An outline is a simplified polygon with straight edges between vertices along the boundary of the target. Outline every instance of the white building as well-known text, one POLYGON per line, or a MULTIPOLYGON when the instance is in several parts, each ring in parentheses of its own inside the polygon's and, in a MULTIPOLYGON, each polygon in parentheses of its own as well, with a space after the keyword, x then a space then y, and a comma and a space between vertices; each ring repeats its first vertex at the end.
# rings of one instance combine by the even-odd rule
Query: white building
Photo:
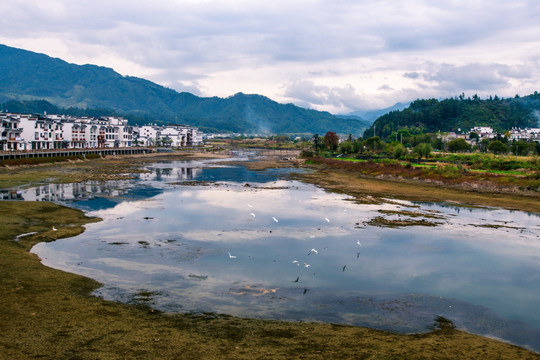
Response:
POLYGON ((494 138, 496 135, 491 127, 475 127, 471 129, 471 132, 474 132, 478 134, 481 140, 482 139, 486 138, 490 139, 494 138))
POLYGON ((513 140, 537 141, 540 141, 540 128, 528 128, 524 129, 518 128, 513 128, 510 132, 510 139, 513 140))
POLYGON ((22 132, 22 128, 20 126, 20 117, 15 114, 0 114, 0 150, 7 151, 20 150, 24 149, 24 142, 21 136, 22 132))
POLYGON ((177 148, 189 146, 196 146, 202 144, 202 134, 195 128, 183 125, 160 126, 150 125, 135 127, 128 125, 128 120, 121 117, 81 117, 61 115, 40 115, 0 113, 0 151, 27 150, 100 148, 129 147, 136 145, 145 146, 165 146, 177 148))
POLYGON ((147 125, 143 126, 134 128, 134 133, 138 136, 136 140, 140 146, 156 146, 156 139, 158 139, 159 133, 159 127, 152 125, 147 125))
POLYGON ((36 115, 19 115, 20 125, 22 130, 21 137, 24 143, 21 147, 25 150, 59 149, 63 147, 63 122, 36 115))
POLYGON ((132 132, 138 136, 136 140, 138 144, 145 146, 162 146, 175 148, 179 148, 189 146, 199 146, 202 142, 202 134, 195 128, 183 125, 171 125, 167 126, 148 125, 135 128, 132 132))

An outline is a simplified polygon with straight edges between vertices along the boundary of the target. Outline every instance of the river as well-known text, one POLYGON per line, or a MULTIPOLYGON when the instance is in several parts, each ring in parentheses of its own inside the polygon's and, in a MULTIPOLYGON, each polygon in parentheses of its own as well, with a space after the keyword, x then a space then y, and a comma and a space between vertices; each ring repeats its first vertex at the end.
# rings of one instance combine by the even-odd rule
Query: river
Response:
POLYGON ((430 331, 438 315, 450 320, 461 330, 496 338, 540 352, 540 217, 536 214, 492 208, 473 208, 440 203, 415 203, 391 199, 380 205, 359 204, 346 195, 327 192, 315 186, 288 179, 287 175, 296 169, 273 169, 265 171, 251 171, 244 167, 224 165, 217 161, 153 163, 137 179, 104 183, 49 185, 18 192, 21 199, 54 201, 83 209, 91 216, 101 217, 104 221, 87 225, 87 230, 77 237, 38 244, 31 250, 48 266, 94 278, 104 285, 94 293, 106 299, 150 306, 165 312, 214 312, 238 316, 300 321, 317 321, 356 325, 407 333, 430 331), (411 226, 387 227, 403 220, 410 222, 411 226))

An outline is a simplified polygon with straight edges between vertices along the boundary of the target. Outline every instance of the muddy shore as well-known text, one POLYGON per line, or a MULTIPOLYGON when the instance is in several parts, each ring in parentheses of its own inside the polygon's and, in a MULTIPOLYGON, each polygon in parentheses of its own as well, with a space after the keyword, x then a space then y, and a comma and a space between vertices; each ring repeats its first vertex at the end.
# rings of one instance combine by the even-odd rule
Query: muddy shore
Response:
MULTIPOLYGON (((540 355, 502 342, 458 331, 442 319, 434 323, 434 330, 425 334, 402 335, 358 327, 245 319, 213 314, 191 315, 174 315, 162 314, 145 307, 108 302, 88 295, 100 285, 87 278, 44 267, 36 256, 27 252, 35 243, 73 236, 84 230, 83 224, 99 220, 88 218, 80 211, 48 203, 0 202, 0 272, 2 296, 0 300, 0 359, 28 359, 32 358, 61 359, 208 359, 224 358, 253 359, 327 358, 338 359, 540 359, 540 355), (15 240, 17 235, 33 233, 15 240)), ((95 180, 104 181, 128 176, 147 162, 215 156, 207 154, 184 154, 106 159, 0 170, 0 189, 9 184, 56 182, 95 180)), ((471 201, 472 194, 436 194, 433 187, 414 191, 414 183, 403 187, 398 183, 359 178, 345 172, 333 174, 321 169, 301 175, 302 179, 331 190, 355 195, 359 201, 372 202, 391 197, 428 201, 452 201, 468 204, 500 206, 488 201, 494 194, 478 194, 478 199, 471 201)), ((248 164, 259 168, 301 166, 301 162, 277 159, 248 164)), ((516 204, 506 198, 505 205, 540 212, 537 200, 516 204)))

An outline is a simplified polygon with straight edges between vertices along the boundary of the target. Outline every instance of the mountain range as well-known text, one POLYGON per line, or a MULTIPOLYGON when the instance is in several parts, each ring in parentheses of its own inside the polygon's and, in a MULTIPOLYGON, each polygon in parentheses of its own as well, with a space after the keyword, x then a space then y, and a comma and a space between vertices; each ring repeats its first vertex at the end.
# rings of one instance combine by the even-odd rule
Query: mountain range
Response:
POLYGON ((94 113, 99 112, 103 115, 115 114, 126 117, 133 125, 151 122, 164 123, 180 123, 212 130, 245 133, 274 134, 295 133, 325 133, 330 130, 338 133, 359 135, 372 123, 356 116, 346 117, 335 116, 329 113, 299 107, 292 104, 280 104, 264 96, 239 93, 226 98, 212 97, 199 97, 187 92, 178 92, 141 78, 122 75, 109 68, 92 65, 78 65, 45 55, 11 47, 0 44, 0 102, 11 111, 17 108, 40 112, 57 109, 66 113, 94 113))

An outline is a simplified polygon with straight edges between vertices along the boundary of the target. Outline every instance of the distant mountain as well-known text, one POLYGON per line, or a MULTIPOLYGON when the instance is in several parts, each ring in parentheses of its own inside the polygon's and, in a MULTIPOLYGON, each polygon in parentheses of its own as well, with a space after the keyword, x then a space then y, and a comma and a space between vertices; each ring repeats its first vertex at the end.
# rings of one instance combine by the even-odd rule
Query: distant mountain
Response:
POLYGON ((47 100, 40 105, 47 106, 47 102, 59 108, 75 111, 87 111, 97 109, 124 116, 133 123, 156 122, 182 123, 195 126, 246 133, 316 133, 323 134, 329 131, 345 134, 360 134, 367 124, 355 118, 341 118, 326 112, 304 109, 291 104, 280 104, 264 96, 239 94, 226 98, 211 97, 207 98, 201 97, 185 92, 180 93, 140 78, 120 75, 112 69, 93 65, 76 65, 42 54, 0 45, 0 102, 19 101, 18 106, 29 105, 40 108, 39 102, 27 100, 47 100))
POLYGON ((357 134, 362 134, 365 129, 369 128, 373 121, 367 120, 359 116, 353 115, 335 115, 339 118, 343 119, 347 121, 351 120, 356 121, 361 125, 361 131, 357 134))
POLYGON ((348 116, 357 116, 371 123, 381 116, 393 111, 399 111, 404 109, 408 107, 411 103, 403 103, 399 102, 388 108, 373 110, 357 110, 348 114, 348 116))
POLYGON ((387 138, 393 133, 400 130, 406 130, 413 134, 424 132, 446 132, 457 131, 458 129, 469 130, 474 127, 481 126, 489 126, 501 132, 517 127, 525 128, 530 127, 540 127, 540 95, 537 91, 530 95, 504 99, 496 96, 483 100, 476 95, 468 99, 463 96, 441 100, 434 99, 418 100, 414 101, 406 108, 400 111, 392 111, 378 118, 364 133, 365 137, 376 135, 382 138, 387 138))

